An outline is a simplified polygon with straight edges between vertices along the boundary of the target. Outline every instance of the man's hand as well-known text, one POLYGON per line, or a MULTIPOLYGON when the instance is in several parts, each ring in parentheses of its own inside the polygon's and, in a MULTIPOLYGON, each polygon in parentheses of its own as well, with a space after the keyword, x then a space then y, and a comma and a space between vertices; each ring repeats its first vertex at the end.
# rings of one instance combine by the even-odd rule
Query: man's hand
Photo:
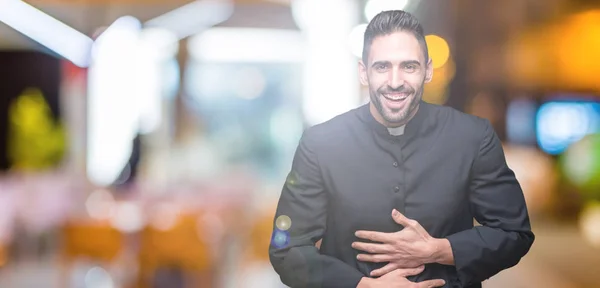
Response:
POLYGON ((360 254, 356 257, 359 261, 374 262, 378 263, 385 262, 390 262, 385 266, 371 272, 371 276, 380 276, 400 268, 411 268, 418 267, 424 264, 434 262, 434 258, 440 244, 439 239, 434 238, 428 234, 425 230, 417 221, 407 218, 395 209, 392 211, 392 216, 396 223, 405 226, 403 230, 392 233, 386 233, 371 231, 357 231, 356 236, 360 238, 369 240, 382 243, 381 244, 358 242, 352 244, 353 248, 370 253, 371 254, 360 254))
POLYGON ((440 279, 430 280, 425 281, 417 283, 409 281, 406 277, 416 275, 423 271, 423 266, 419 267, 410 269, 398 269, 391 272, 377 279, 373 279, 365 278, 367 281, 359 283, 358 287, 379 288, 418 288, 441 287, 445 285, 445 281, 440 279))

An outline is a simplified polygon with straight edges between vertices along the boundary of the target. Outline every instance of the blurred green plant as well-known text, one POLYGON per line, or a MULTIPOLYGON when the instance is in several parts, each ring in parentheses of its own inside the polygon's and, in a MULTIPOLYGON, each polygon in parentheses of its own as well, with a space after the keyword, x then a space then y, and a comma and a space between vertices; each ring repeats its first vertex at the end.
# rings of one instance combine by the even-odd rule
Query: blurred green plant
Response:
POLYGON ((600 200, 600 134, 592 134, 584 137, 570 146, 561 157, 560 160, 562 171, 571 184, 578 188, 586 200, 600 200))
POLYGON ((51 168, 59 164, 63 158, 66 148, 66 136, 65 131, 62 125, 54 120, 50 109, 40 89, 28 88, 16 99, 12 102, 9 111, 8 157, 11 162, 11 170, 28 171, 35 171, 51 168))

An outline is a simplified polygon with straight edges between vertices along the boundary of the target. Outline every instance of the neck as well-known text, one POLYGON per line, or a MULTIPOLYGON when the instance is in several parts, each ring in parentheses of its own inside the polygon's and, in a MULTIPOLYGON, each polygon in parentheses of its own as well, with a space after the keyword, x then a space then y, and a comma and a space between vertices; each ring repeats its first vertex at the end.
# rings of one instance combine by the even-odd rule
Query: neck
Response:
POLYGON ((419 109, 420 105, 420 103, 418 103, 416 108, 412 111, 410 113, 406 119, 400 122, 392 123, 386 121, 383 117, 378 111, 374 104, 371 101, 370 106, 370 112, 377 122, 378 122, 388 128, 395 128, 403 126, 407 124, 417 113, 419 109))

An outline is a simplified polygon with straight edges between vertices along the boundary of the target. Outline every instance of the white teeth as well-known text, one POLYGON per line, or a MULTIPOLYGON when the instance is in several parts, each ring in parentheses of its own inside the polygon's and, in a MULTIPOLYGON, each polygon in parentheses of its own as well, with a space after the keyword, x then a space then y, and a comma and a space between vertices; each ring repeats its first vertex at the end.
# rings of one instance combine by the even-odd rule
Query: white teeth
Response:
POLYGON ((389 95, 385 94, 384 93, 384 97, 386 97, 388 99, 395 101, 403 100, 407 98, 409 96, 407 95, 408 96, 398 97, 390 97, 389 95))

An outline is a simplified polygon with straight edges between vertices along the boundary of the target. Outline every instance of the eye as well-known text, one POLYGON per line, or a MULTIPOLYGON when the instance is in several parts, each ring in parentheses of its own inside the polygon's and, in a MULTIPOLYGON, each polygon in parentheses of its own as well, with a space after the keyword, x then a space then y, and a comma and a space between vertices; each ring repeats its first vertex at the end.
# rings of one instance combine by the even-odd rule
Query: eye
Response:
POLYGON ((374 67, 377 72, 383 72, 387 70, 387 65, 383 64, 376 64, 378 65, 374 65, 376 66, 374 67))
POLYGON ((404 70, 409 73, 412 73, 417 71, 418 67, 416 64, 407 64, 409 65, 405 65, 404 70))

